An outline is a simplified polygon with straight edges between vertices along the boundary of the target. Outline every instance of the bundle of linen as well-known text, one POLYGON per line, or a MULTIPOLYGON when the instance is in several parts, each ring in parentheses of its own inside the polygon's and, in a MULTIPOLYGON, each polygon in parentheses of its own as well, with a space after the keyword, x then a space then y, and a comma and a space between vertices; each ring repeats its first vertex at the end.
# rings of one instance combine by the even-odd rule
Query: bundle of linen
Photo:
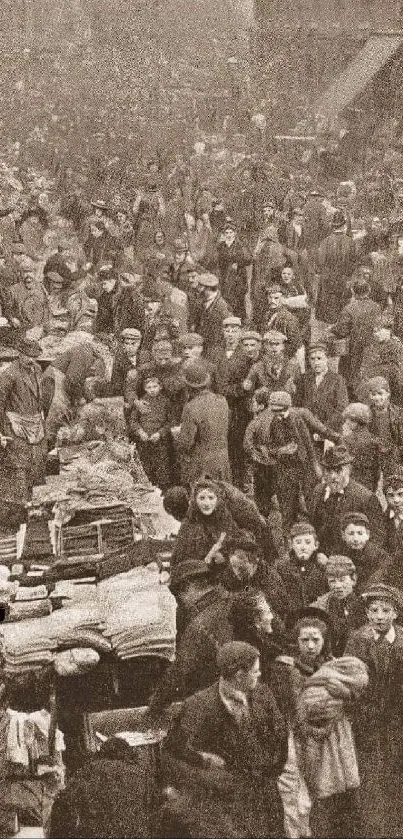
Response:
POLYGON ((141 656, 151 656, 160 657, 172 661, 175 656, 176 616, 176 602, 168 587, 158 584, 158 570, 151 572, 147 569, 133 569, 132 571, 101 582, 98 586, 98 594, 100 611, 105 617, 106 626, 103 634, 110 639, 114 651, 120 659, 130 659, 141 656))
POLYGON ((6 619, 9 622, 21 621, 29 619, 39 618, 50 615, 52 611, 52 604, 49 598, 45 598, 41 599, 28 601, 20 601, 9 604, 9 612, 6 619))
POLYGON ((40 668, 53 662, 56 651, 72 647, 81 647, 92 648, 98 651, 105 652, 110 650, 110 644, 102 634, 104 627, 97 605, 94 600, 72 605, 54 612, 48 616, 3 625, 1 631, 1 642, 5 665, 5 671, 11 674, 40 668))

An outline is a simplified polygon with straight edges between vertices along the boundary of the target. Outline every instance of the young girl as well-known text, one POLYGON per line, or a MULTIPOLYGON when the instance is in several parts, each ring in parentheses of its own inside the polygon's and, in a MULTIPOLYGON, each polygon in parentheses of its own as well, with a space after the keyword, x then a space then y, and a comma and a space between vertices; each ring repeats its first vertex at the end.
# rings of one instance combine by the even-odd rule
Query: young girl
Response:
POLYGON ((171 446, 171 406, 170 401, 163 391, 159 379, 153 375, 144 378, 142 398, 133 400, 128 419, 129 433, 130 439, 135 442, 144 469, 151 482, 163 491, 172 485, 171 446))

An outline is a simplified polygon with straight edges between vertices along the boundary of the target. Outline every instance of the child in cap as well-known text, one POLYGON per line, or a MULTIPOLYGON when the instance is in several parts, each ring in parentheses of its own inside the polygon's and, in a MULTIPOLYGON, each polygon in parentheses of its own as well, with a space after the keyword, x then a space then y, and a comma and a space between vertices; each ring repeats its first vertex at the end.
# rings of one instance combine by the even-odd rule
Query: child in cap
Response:
POLYGON ((368 488, 371 492, 375 492, 378 486, 381 471, 380 454, 381 444, 379 438, 373 435, 369 430, 371 419, 371 410, 367 404, 356 402, 348 405, 343 412, 342 438, 353 459, 351 474, 352 478, 368 488))
POLYGON ((371 538, 371 526, 368 517, 359 511, 346 513, 343 517, 341 523, 341 535, 344 547, 342 552, 355 564, 357 579, 357 593, 361 593, 365 587, 372 583, 385 581, 388 570, 392 564, 392 560, 388 553, 371 538))
POLYGON ((171 404, 169 399, 162 390, 161 382, 157 376, 151 374, 145 376, 142 383, 143 396, 139 399, 135 399, 131 406, 128 421, 130 439, 135 442, 144 469, 148 477, 153 484, 163 490, 172 485, 171 446, 171 404))
POLYGON ((403 416, 401 408, 391 402, 391 395, 390 386, 387 379, 381 376, 376 376, 365 382, 371 411, 371 418, 368 428, 369 432, 380 441, 380 465, 384 475, 390 475, 400 462, 403 451, 403 416))
POLYGON ((365 607, 362 599, 355 592, 357 577, 355 565, 348 557, 339 555, 330 556, 326 566, 327 581, 329 590, 326 594, 320 596, 312 605, 325 610, 329 615, 332 621, 332 652, 337 657, 343 655, 348 638, 351 632, 363 625, 366 621, 365 607))
POLYGON ((352 633, 346 645, 346 655, 356 656, 368 666, 369 684, 366 692, 354 709, 354 730, 360 773, 361 836, 391 837, 400 835, 403 821, 403 801, 401 793, 403 778, 403 628, 395 624, 397 616, 402 607, 402 595, 396 588, 383 584, 370 586, 362 596, 366 606, 367 623, 352 633))
POLYGON ((308 522, 298 522, 292 526, 289 532, 289 553, 287 558, 279 561, 276 567, 279 574, 282 579, 287 592, 290 604, 290 612, 295 612, 301 608, 308 605, 328 591, 327 579, 325 566, 327 560, 324 555, 318 553, 319 544, 315 528, 308 522))

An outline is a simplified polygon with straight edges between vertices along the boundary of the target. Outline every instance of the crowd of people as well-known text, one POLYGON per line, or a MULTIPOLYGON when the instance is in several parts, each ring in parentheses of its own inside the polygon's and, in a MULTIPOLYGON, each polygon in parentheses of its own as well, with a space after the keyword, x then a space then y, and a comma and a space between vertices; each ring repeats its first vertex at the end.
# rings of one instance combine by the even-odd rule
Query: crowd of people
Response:
MULTIPOLYGON (((211 171, 217 172, 217 153, 198 141, 188 161, 180 155, 172 166, 150 159, 130 198, 112 190, 88 194, 89 181, 70 170, 55 181, 38 172, 22 173, 3 166, 0 217, 0 485, 2 533, 10 528, 10 512, 30 501, 32 488, 54 469, 60 441, 85 404, 98 397, 119 397, 123 401, 127 439, 134 444, 148 479, 163 495, 165 509, 180 523, 171 558, 171 588, 178 603, 176 656, 153 693, 146 718, 155 728, 171 708, 168 736, 163 745, 165 800, 156 819, 155 836, 268 837, 398 837, 403 831, 401 795, 403 698, 402 559, 403 529, 403 189, 400 181, 381 173, 355 181, 315 180, 306 172, 276 171, 269 159, 246 156, 229 168, 220 160, 220 191, 212 190, 211 171)), ((73 778, 55 809, 53 835, 101 835, 80 809, 79 780, 73 778), (74 812, 62 809, 74 790, 74 812)), ((110 836, 134 829, 127 819, 110 836)), ((92 769, 84 772, 86 785, 91 784, 92 769)))

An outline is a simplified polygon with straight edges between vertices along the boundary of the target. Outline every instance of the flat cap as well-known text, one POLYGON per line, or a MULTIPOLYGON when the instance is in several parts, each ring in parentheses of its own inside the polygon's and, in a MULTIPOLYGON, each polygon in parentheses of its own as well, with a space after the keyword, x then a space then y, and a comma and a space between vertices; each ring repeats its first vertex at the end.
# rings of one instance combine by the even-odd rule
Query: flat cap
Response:
POLYGON ((349 524, 359 525, 364 526, 368 529, 370 528, 370 523, 368 517, 364 513, 357 511, 352 511, 344 514, 341 520, 341 530, 344 531, 349 524))
POLYGON ((256 331, 252 330, 248 330, 244 332, 243 332, 241 336, 241 341, 250 340, 255 340, 259 342, 262 342, 262 337, 260 333, 256 331))
POLYGON ((217 666, 220 674, 227 678, 233 676, 240 670, 249 670, 253 665, 260 654, 257 648, 245 642, 239 641, 230 641, 219 648, 217 655, 217 666))
POLYGON ((329 557, 325 570, 327 576, 342 576, 355 574, 356 568, 353 562, 350 558, 343 555, 333 555, 329 557))
POLYGON ((121 338, 125 339, 126 338, 134 338, 141 339, 142 335, 141 331, 139 329, 133 328, 126 328, 121 331, 121 338))
POLYGON ((235 326, 242 327, 242 323, 241 318, 231 315, 230 315, 223 320, 223 326, 235 326))
POLYGON ((350 419, 351 421, 359 423, 361 425, 369 425, 371 418, 371 411, 368 405, 364 403, 357 402, 355 403, 351 403, 344 409, 343 414, 343 419, 350 419))
POLYGON ((198 274, 198 281, 199 285, 211 288, 216 288, 219 284, 219 280, 217 276, 209 272, 205 272, 198 274))
POLYGON ((272 410, 287 409, 291 407, 292 402, 291 397, 289 393, 285 391, 275 391, 270 394, 269 399, 269 406, 272 410))
POLYGON ((388 381, 385 377, 377 376, 370 379, 365 382, 365 387, 369 393, 378 393, 383 390, 390 392, 390 386, 388 381))
POLYGON ((319 339, 315 341, 314 341, 309 344, 309 348, 308 351, 309 353, 314 352, 319 350, 323 351, 327 353, 329 348, 328 346, 328 342, 324 339, 319 339))
POLYGON ((302 521, 300 522, 296 522, 291 528, 289 532, 289 538, 292 539, 295 537, 300 536, 307 534, 311 534, 312 535, 317 536, 316 531, 312 524, 307 521, 302 521))
POLYGON ((204 341, 202 336, 197 333, 186 333, 181 335, 178 341, 179 346, 183 348, 192 348, 198 346, 203 346, 204 341))
POLYGON ((367 604, 372 600, 384 600, 391 603, 396 609, 401 609, 403 606, 403 597, 401 592, 396 588, 387 584, 379 583, 368 587, 366 591, 362 593, 362 597, 367 604))
POLYGON ((286 335, 277 330, 269 330, 263 334, 263 341, 269 343, 277 344, 286 342, 288 340, 286 335))

